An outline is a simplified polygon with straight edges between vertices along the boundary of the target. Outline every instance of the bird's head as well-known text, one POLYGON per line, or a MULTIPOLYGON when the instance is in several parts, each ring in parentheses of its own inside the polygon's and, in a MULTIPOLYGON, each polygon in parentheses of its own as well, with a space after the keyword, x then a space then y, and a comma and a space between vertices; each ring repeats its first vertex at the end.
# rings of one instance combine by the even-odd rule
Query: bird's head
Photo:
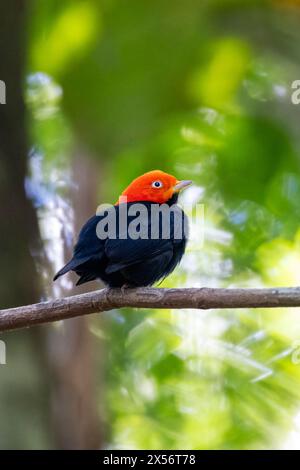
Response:
POLYGON ((191 184, 192 182, 189 180, 178 181, 175 177, 160 170, 154 170, 149 172, 148 172, 133 180, 129 186, 123 191, 118 202, 122 202, 123 197, 128 202, 147 201, 162 204, 175 199, 179 192, 191 184))

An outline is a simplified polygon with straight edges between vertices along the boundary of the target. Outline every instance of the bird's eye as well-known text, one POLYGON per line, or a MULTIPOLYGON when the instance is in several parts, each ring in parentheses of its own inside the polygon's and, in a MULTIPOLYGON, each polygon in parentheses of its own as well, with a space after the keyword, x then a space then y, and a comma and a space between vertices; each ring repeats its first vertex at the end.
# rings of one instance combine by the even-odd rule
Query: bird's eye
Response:
POLYGON ((160 188, 164 185, 163 184, 161 181, 157 180, 158 181, 154 181, 152 184, 152 187, 155 188, 160 188))

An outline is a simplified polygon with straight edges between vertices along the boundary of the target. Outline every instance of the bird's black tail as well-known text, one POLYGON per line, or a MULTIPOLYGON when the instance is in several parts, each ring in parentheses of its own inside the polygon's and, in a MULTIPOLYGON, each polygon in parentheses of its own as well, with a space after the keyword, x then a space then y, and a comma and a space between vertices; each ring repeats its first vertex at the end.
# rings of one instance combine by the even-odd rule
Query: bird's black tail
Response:
POLYGON ((65 274, 70 271, 74 270, 76 268, 85 261, 83 260, 81 260, 72 258, 63 268, 56 273, 53 279, 53 281, 57 280, 59 277, 65 274))

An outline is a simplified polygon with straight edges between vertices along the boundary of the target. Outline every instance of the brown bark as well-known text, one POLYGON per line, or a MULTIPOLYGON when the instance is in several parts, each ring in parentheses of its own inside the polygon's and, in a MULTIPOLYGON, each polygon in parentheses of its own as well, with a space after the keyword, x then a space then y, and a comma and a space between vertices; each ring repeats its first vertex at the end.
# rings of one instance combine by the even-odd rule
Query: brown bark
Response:
POLYGON ((300 307, 300 287, 288 288, 251 289, 195 288, 167 289, 153 288, 123 289, 105 289, 42 303, 4 310, 0 310, 0 331, 16 329, 54 321, 76 317, 93 313, 98 313, 116 308, 128 307, 135 308, 209 309, 258 308, 300 307))

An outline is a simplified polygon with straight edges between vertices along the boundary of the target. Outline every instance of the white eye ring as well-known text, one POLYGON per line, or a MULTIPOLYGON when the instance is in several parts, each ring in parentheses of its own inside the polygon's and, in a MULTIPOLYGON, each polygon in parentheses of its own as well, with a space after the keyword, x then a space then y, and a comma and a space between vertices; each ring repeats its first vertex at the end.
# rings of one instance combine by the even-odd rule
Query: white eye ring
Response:
POLYGON ((152 185, 153 188, 158 189, 162 187, 163 185, 163 183, 161 181, 157 180, 153 182, 152 185))

